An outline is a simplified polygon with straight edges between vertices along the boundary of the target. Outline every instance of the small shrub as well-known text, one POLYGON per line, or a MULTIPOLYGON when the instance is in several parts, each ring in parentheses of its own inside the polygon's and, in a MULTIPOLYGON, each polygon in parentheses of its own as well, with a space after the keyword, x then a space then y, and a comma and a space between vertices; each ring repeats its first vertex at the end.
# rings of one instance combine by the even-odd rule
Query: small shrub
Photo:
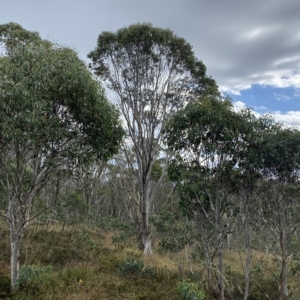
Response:
POLYGON ((254 300, 261 299, 259 300, 275 299, 279 299, 279 295, 278 282, 275 278, 270 276, 265 272, 266 273, 256 275, 251 278, 250 279, 250 290, 248 299, 250 300, 254 300))
POLYGON ((203 291, 199 290, 199 288, 197 284, 192 282, 191 281, 187 279, 183 279, 178 285, 178 288, 183 298, 187 300, 203 300, 205 299, 205 295, 203 291))
POLYGON ((104 248, 98 260, 99 270, 103 272, 109 272, 113 271, 113 272, 117 271, 119 267, 121 262, 120 258, 116 256, 108 249, 104 248))
POLYGON ((131 258, 123 261, 120 266, 118 271, 122 276, 129 275, 140 275, 144 267, 144 264, 142 260, 136 259, 131 259, 131 258))
POLYGON ((125 247, 125 244, 128 238, 128 235, 123 231, 117 233, 112 236, 112 241, 115 247, 122 249, 125 247))
POLYGON ((3 294, 3 296, 6 295, 10 290, 10 278, 5 274, 1 272, 0 273, 0 297, 1 299, 3 294))
POLYGON ((26 289, 24 290, 29 291, 29 289, 33 289, 35 285, 43 283, 41 276, 43 274, 49 273, 52 271, 52 267, 50 266, 39 267, 34 265, 25 265, 20 268, 19 275, 16 285, 21 289, 26 289))
POLYGON ((61 277, 63 281, 66 286, 70 286, 76 282, 81 282, 89 280, 95 276, 95 271, 91 268, 84 266, 78 266, 76 267, 68 268, 63 271, 61 275, 61 277))
POLYGON ((167 251, 176 252, 181 251, 186 245, 190 244, 193 239, 195 234, 191 223, 182 218, 182 215, 180 211, 174 211, 166 208, 158 215, 152 215, 149 221, 155 228, 160 238, 159 246, 162 251, 167 250, 167 251))
POLYGON ((292 275, 296 275, 300 273, 300 260, 298 259, 296 260, 292 260, 290 263, 290 271, 292 275))
POLYGON ((118 219, 111 216, 107 216, 100 219, 98 226, 105 232, 110 231, 119 230, 125 232, 128 237, 129 237, 135 234, 135 228, 133 224, 124 222, 118 219))
POLYGON ((96 246, 94 242, 91 238, 90 236, 90 232, 87 230, 83 228, 78 232, 77 238, 78 242, 81 242, 82 246, 83 247, 89 249, 95 249, 96 247, 96 246))
POLYGON ((143 276, 148 277, 155 277, 157 276, 157 272, 156 269, 155 269, 151 267, 147 266, 147 268, 146 266, 142 272, 143 276))

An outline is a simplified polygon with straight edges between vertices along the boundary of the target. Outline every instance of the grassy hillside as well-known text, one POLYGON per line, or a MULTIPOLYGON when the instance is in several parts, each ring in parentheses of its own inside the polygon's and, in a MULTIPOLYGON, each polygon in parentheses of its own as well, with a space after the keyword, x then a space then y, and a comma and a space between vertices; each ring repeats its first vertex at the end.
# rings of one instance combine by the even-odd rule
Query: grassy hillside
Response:
MULTIPOLYGON (((0 242, 0 298, 9 299, 46 299, 88 299, 92 300, 101 299, 135 299, 139 300, 164 299, 192 299, 182 297, 177 284, 184 278, 196 283, 205 294, 207 299, 218 299, 213 287, 208 289, 206 285, 206 271, 202 263, 192 255, 192 248, 187 248, 177 253, 163 252, 159 249, 158 242, 155 243, 155 255, 148 257, 143 257, 137 249, 135 238, 122 236, 122 232, 117 230, 109 231, 89 228, 85 226, 64 227, 57 224, 47 228, 33 226, 27 230, 21 253, 21 269, 20 290, 16 295, 9 294, 9 263, 10 255, 8 230, 2 231, 0 242)), ((266 257, 260 252, 254 250, 252 264, 251 295, 250 300, 259 299, 278 299, 278 287, 274 275, 276 271, 276 261, 270 256, 266 257)), ((233 251, 225 254, 226 279, 227 299, 242 299, 243 278, 241 266, 242 253, 233 251)), ((295 276, 294 282, 295 286, 297 281, 295 276)))

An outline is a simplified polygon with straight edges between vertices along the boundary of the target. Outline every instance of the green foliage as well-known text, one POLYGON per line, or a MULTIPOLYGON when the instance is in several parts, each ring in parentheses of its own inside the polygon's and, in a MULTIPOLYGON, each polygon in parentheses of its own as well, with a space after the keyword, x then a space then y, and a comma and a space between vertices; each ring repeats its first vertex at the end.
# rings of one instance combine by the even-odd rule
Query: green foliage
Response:
MULTIPOLYGON (((34 249, 31 248, 27 250, 27 255, 32 258, 27 258, 26 261, 31 264, 35 262, 37 258, 40 264, 49 264, 55 266, 67 264, 72 261, 77 261, 88 260, 99 253, 99 245, 94 240, 91 235, 91 233, 83 228, 84 229, 75 229, 71 232, 47 232, 46 230, 42 230, 36 233, 32 238, 36 245, 34 249), (92 257, 90 257, 91 253, 92 257)), ((25 259, 22 254, 21 261, 25 259)))
POLYGON ((137 276, 145 278, 158 278, 161 274, 154 268, 148 266, 144 267, 144 264, 142 260, 137 258, 128 258, 124 260, 123 260, 120 265, 118 269, 118 274, 124 277, 129 276, 127 275, 133 276, 137 276))
POLYGON ((134 228, 133 224, 124 222, 118 219, 111 216, 109 216, 101 218, 98 224, 101 230, 106 231, 104 232, 116 230, 122 231, 129 237, 133 235, 134 233, 135 228, 134 228))
POLYGON ((298 275, 299 277, 300 271, 300 260, 298 259, 294 260, 293 259, 290 263, 290 264, 289 268, 292 275, 298 275))
POLYGON ((154 225, 160 239, 159 245, 162 250, 166 250, 174 252, 177 252, 183 249, 186 245, 190 244, 195 236, 195 233, 192 224, 187 219, 182 216, 182 212, 178 209, 176 203, 172 208, 162 207, 159 213, 150 217, 150 222, 154 225))
POLYGON ((264 300, 271 299, 279 299, 278 282, 275 278, 268 276, 265 272, 264 274, 258 275, 257 275, 253 278, 251 278, 250 283, 251 288, 249 297, 248 298, 249 300, 266 299, 264 300))
POLYGON ((32 289, 35 285, 44 283, 41 277, 42 274, 50 273, 52 271, 52 267, 51 266, 47 266, 39 267, 35 265, 25 265, 20 268, 18 279, 16 283, 18 287, 27 290, 32 289))
MULTIPOLYGON (((4 49, 4 56, 0 56, 0 142, 1 146, 0 159, 1 170, 6 179, 0 181, 9 198, 8 214, 19 217, 11 219, 11 233, 14 240, 18 240, 17 245, 21 244, 27 214, 37 194, 47 183, 54 172, 63 166, 67 168, 89 163, 93 160, 98 159, 106 160, 117 152, 124 133, 119 120, 119 111, 105 98, 103 89, 80 59, 75 51, 69 48, 41 40, 38 34, 27 31, 17 24, 10 23, 0 26, 0 42, 4 49)), ((14 256, 12 270, 12 287, 16 286, 17 273, 16 268, 17 257, 14 256)), ((19 248, 11 254, 18 256, 19 248)))
POLYGON ((64 222, 69 225, 83 223, 88 217, 88 205, 83 197, 82 191, 77 188, 71 190, 68 192, 60 195, 58 200, 55 206, 56 214, 56 219, 61 222, 64 222))
MULTIPOLYGON (((182 110, 174 114, 168 123, 165 129, 165 140, 170 148, 176 153, 169 166, 168 171, 171 180, 178 182, 177 187, 180 193, 181 199, 181 204, 184 210, 188 215, 192 216, 195 209, 209 210, 209 199, 215 199, 220 187, 227 187, 231 186, 231 178, 235 168, 239 159, 238 154, 243 145, 241 143, 241 128, 243 124, 243 120, 238 113, 233 110, 232 102, 228 99, 220 99, 216 97, 204 97, 190 103, 182 110)), ((222 206, 222 211, 226 208, 222 206)))
POLYGON ((122 249, 125 247, 125 244, 128 239, 128 235, 123 231, 119 231, 121 232, 116 232, 112 237, 113 245, 114 243, 115 247, 122 249))
POLYGON ((143 273, 142 273, 144 277, 156 277, 158 274, 157 270, 154 268, 147 266, 146 266, 143 271, 143 273))
POLYGON ((80 267, 76 267, 70 268, 67 269, 62 272, 62 279, 64 280, 64 284, 68 286, 69 286, 76 282, 76 283, 84 281, 93 276, 94 276, 95 271, 87 267, 81 266, 80 267))
POLYGON ((9 292, 10 290, 10 280, 9 276, 4 273, 1 270, 0 273, 0 298, 4 298, 9 292))
POLYGON ((144 267, 144 264, 142 260, 129 258, 122 262, 118 270, 118 271, 121 276, 125 276, 129 275, 136 276, 141 274, 144 267))
POLYGON ((183 299, 190 300, 203 300, 205 299, 205 295, 203 291, 200 290, 198 285, 195 283, 194 283, 187 279, 183 279, 178 285, 178 288, 183 298, 183 299))
POLYGON ((69 142, 75 141, 77 142, 63 152, 71 158, 79 154, 83 155, 80 149, 84 148, 87 153, 86 145, 92 145, 96 150, 99 157, 106 158, 117 151, 116 140, 120 141, 122 134, 122 130, 118 123, 118 113, 114 108, 105 98, 98 82, 93 79, 90 73, 74 51, 68 48, 50 44, 37 43, 33 44, 19 44, 5 59, 0 60, 1 71, 0 75, 2 79, 1 84, 1 120, 0 124, 1 132, 0 139, 4 146, 14 141, 18 141, 22 146, 26 145, 41 150, 46 154, 51 148, 51 143, 61 143, 62 139, 69 142), (74 126, 74 122, 78 122, 79 126, 74 126), (80 136, 81 143, 77 140, 80 136))
POLYGON ((122 261, 116 254, 111 252, 109 249, 105 248, 103 249, 101 249, 101 254, 98 260, 99 269, 104 272, 116 272, 119 268, 122 262, 122 261))
MULTIPOLYGON (((300 132, 298 129, 284 128, 279 128, 264 136, 264 143, 260 150, 261 150, 261 153, 263 161, 263 165, 262 165, 264 173, 267 177, 274 178, 274 177, 289 182, 296 182, 296 177, 298 180, 298 171, 300 168, 300 132)), ((289 188, 297 190, 297 185, 293 185, 289 188)))
POLYGON ((161 178, 163 168, 162 167, 160 163, 156 160, 153 165, 151 171, 151 180, 152 180, 156 182, 161 178))
MULTIPOLYGON (((88 56, 93 61, 93 69, 102 79, 110 81, 110 88, 115 91, 131 99, 134 94, 129 94, 136 81, 135 76, 139 74, 139 78, 142 78, 143 88, 139 90, 139 98, 146 102, 151 102, 152 90, 157 88, 157 84, 164 84, 162 77, 157 78, 157 72, 164 63, 164 72, 172 68, 172 74, 178 74, 175 85, 172 81, 169 91, 165 95, 165 101, 169 101, 172 107, 177 104, 183 99, 179 96, 178 91, 182 91, 187 89, 192 93, 202 94, 207 93, 212 94, 217 92, 217 87, 214 80, 206 76, 206 69, 203 63, 195 58, 191 45, 182 38, 177 37, 171 30, 154 27, 150 24, 136 24, 120 29, 116 33, 110 32, 104 32, 99 35, 96 49, 90 52, 88 56), (118 65, 118 72, 126 83, 125 88, 121 85, 117 84, 114 66, 118 65), (144 82, 147 82, 148 89, 144 87, 144 82)), ((160 99, 156 99, 156 103, 160 103, 160 99)))
POLYGON ((190 44, 183 39, 176 36, 171 30, 158 28, 146 23, 136 24, 121 29, 116 32, 104 32, 99 35, 95 50, 90 52, 88 56, 92 61, 91 67, 100 78, 107 83, 120 107, 125 119, 128 137, 132 140, 133 148, 136 155, 139 173, 137 179, 141 194, 141 207, 145 214, 140 223, 141 228, 139 238, 140 249, 145 247, 143 240, 151 234, 148 225, 148 209, 143 209, 149 206, 151 191, 151 180, 156 183, 163 171, 155 161, 160 155, 161 140, 162 136, 161 132, 172 113, 183 106, 192 99, 194 95, 219 94, 215 81, 206 75, 206 69, 203 63, 196 58, 190 44))
POLYGON ((6 46, 6 50, 5 48, 7 54, 11 53, 20 43, 27 44, 33 43, 36 44, 41 43, 41 39, 38 33, 36 32, 25 30, 18 24, 16 23, 11 22, 6 24, 0 25, 0 43, 4 44, 6 46))

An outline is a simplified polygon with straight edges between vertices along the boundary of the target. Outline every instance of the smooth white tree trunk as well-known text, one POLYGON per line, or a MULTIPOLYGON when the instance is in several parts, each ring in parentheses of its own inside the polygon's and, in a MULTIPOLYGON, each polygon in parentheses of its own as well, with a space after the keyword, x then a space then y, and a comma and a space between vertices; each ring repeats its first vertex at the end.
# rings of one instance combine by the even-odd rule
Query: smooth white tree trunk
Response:
POLYGON ((244 275, 245 286, 244 291, 244 296, 243 300, 247 300, 249 295, 249 276, 250 272, 251 256, 251 244, 252 228, 251 223, 250 225, 248 221, 246 221, 245 228, 246 232, 245 233, 245 239, 246 257, 246 261, 244 275))
POLYGON ((11 229, 10 237, 11 249, 11 289, 13 292, 16 291, 17 287, 16 286, 19 275, 19 260, 20 248, 22 237, 21 233, 16 232, 14 233, 12 227, 11 229))
POLYGON ((282 300, 286 299, 288 296, 287 276, 287 272, 288 262, 287 264, 288 256, 287 247, 286 236, 286 232, 284 229, 280 234, 280 242, 282 255, 281 260, 280 282, 280 298, 278 299, 282 300))
POLYGON ((10 199, 8 209, 8 213, 10 229, 10 235, 11 257, 11 289, 13 292, 17 290, 16 284, 18 279, 19 273, 19 261, 20 247, 22 239, 24 229, 25 221, 25 213, 22 214, 21 209, 15 203, 16 199, 10 199))

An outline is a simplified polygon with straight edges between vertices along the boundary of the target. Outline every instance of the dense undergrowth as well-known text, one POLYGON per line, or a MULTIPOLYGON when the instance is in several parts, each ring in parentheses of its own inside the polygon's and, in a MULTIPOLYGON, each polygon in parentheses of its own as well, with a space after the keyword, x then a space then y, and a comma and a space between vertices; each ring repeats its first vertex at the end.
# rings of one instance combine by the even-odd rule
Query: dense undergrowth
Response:
MULTIPOLYGON (((208 288, 206 284, 206 270, 199 258, 187 260, 188 249, 184 249, 179 252, 173 253, 162 249, 157 241, 154 255, 150 257, 144 257, 137 249, 133 231, 128 227, 122 227, 119 223, 110 224, 108 219, 106 225, 101 228, 91 228, 81 225, 64 227, 57 224, 48 228, 31 226, 27 229, 20 257, 21 266, 19 282, 19 292, 10 295, 9 288, 10 283, 9 272, 9 263, 10 255, 8 231, 3 231, 0 243, 0 298, 20 300, 39 299, 43 300, 54 299, 95 299, 134 299, 138 300, 165 299, 193 299, 197 300, 206 299, 217 299, 218 296, 213 286, 208 288)), ((273 273, 267 271, 267 261, 261 257, 254 260, 251 276, 251 288, 249 300, 278 299, 278 285, 273 273)), ((239 256, 234 252, 225 254, 226 280, 226 299, 243 299, 243 276, 239 261, 239 256)))

